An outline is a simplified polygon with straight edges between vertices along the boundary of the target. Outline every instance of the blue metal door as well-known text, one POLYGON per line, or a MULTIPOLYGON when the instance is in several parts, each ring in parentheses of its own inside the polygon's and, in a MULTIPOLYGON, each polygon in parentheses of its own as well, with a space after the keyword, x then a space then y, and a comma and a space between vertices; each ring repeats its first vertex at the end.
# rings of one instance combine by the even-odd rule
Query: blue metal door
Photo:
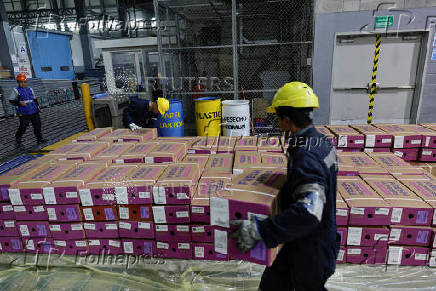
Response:
POLYGON ((74 80, 74 75, 70 42, 70 36, 63 34, 48 32, 27 30, 27 36, 31 53, 33 69, 37 78, 46 79, 67 79, 74 80))

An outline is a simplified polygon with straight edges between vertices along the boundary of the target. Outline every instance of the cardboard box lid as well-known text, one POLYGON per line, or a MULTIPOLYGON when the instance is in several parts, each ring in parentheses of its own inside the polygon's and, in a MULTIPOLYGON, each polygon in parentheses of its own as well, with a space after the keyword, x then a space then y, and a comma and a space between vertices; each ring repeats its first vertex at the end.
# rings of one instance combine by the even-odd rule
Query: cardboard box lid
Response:
POLYGON ((78 143, 80 147, 75 148, 75 149, 68 153, 68 155, 83 154, 89 154, 94 155, 99 152, 107 148, 112 144, 108 142, 103 142, 97 141, 99 142, 90 142, 78 143))
POLYGON ((183 162, 192 163, 196 163, 199 165, 200 169, 204 169, 205 168, 210 156, 211 155, 201 155, 193 154, 189 154, 184 157, 183 162))
POLYGON ((80 181, 84 183, 88 182, 95 177, 106 168, 106 164, 98 163, 85 163, 77 165, 55 179, 54 183, 59 182, 63 182, 80 181))
POLYGON ((130 143, 117 143, 111 145, 107 148, 100 152, 94 157, 98 158, 115 158, 126 152, 134 146, 134 144, 130 143))
POLYGON ((335 135, 363 135, 354 129, 348 126, 333 126, 329 125, 325 127, 329 128, 335 135))
POLYGON ((216 148, 218 144, 218 137, 199 136, 192 144, 190 147, 190 148, 197 149, 207 149, 216 148))
POLYGON ((435 201, 436 203, 436 181, 432 180, 428 180, 426 181, 401 181, 408 189, 412 190, 415 194, 419 196, 426 201, 435 201))
POLYGON ((349 126, 361 133, 366 135, 369 134, 373 135, 382 134, 386 134, 386 132, 385 132, 379 128, 376 127, 371 124, 372 125, 351 125, 349 126))
POLYGON ((389 155, 371 155, 371 156, 374 160, 376 162, 381 166, 385 168, 402 167, 407 167, 410 165, 402 159, 392 154, 389 155))
POLYGON ((388 201, 392 206, 393 207, 414 208, 433 208, 429 204, 425 202, 420 198, 416 196, 417 197, 416 199, 408 198, 384 198, 384 200, 388 201))
POLYGON ((397 124, 375 124, 376 127, 379 128, 388 133, 395 133, 409 132, 413 132, 410 128, 405 125, 397 124))
POLYGON ((366 155, 346 155, 340 154, 341 164, 350 165, 357 168, 373 167, 377 167, 378 165, 373 159, 366 155))
POLYGON ((384 175, 376 174, 359 174, 359 175, 363 180, 368 182, 369 181, 380 181, 385 180, 383 181, 395 180, 393 176, 389 174, 384 175))
POLYGON ((327 127, 323 126, 314 126, 315 129, 317 129, 317 131, 325 135, 333 135, 333 134, 327 127))
POLYGON ((358 176, 337 176, 337 181, 362 181, 362 179, 358 176))
POLYGON ((111 127, 106 127, 102 128, 96 128, 85 134, 94 135, 100 137, 107 134, 111 133, 113 130, 113 128, 111 127))
POLYGON ((352 198, 381 198, 369 185, 359 178, 360 179, 352 180, 338 180, 338 190, 341 195, 344 199, 345 200, 352 198))
POLYGON ((286 182, 287 178, 285 170, 274 168, 268 169, 254 168, 252 169, 247 169, 241 174, 233 178, 232 189, 248 190, 253 191, 270 194, 277 194, 286 182))
POLYGON ((200 172, 198 164, 194 163, 180 163, 176 164, 171 164, 167 167, 162 175, 157 182, 164 182, 183 181, 181 182, 189 181, 192 183, 197 183, 200 176, 200 172))
POLYGON ((198 184, 196 197, 209 197, 213 196, 218 197, 227 197, 231 196, 230 193, 231 193, 229 189, 231 188, 232 182, 231 178, 201 178, 198 184))
POLYGON ((191 197, 191 205, 194 206, 209 206, 210 204, 210 198, 208 197, 198 197, 196 193, 195 195, 191 197))
POLYGON ((230 171, 233 167, 233 163, 234 155, 232 154, 214 154, 216 155, 211 155, 206 165, 206 169, 224 170, 228 170, 230 171))
POLYGON ((77 143, 69 143, 71 144, 67 144, 55 150, 48 153, 47 155, 49 156, 51 155, 66 154, 76 149, 82 145, 83 144, 77 143))
POLYGON ((116 182, 125 180, 125 177, 130 173, 128 172, 132 171, 137 168, 135 165, 128 165, 125 164, 121 165, 117 165, 111 166, 105 169, 98 175, 91 180, 88 184, 91 184, 107 182, 116 182))
POLYGON ((233 176, 232 170, 231 169, 226 171, 224 170, 219 170, 210 168, 204 170, 201 176, 203 178, 232 178, 233 176))
POLYGON ((125 174, 125 180, 128 181, 149 181, 156 182, 166 169, 168 165, 160 165, 155 164, 151 165, 141 165, 134 168, 130 171, 125 174))
POLYGON ((163 143, 160 143, 156 145, 149 151, 149 155, 153 155, 157 153, 159 154, 163 153, 170 154, 177 154, 177 153, 182 151, 186 152, 186 145, 182 143, 182 144, 171 142, 167 142, 163 143))
POLYGON ((39 170, 39 168, 44 166, 47 162, 47 161, 39 158, 34 160, 33 160, 26 163, 16 168, 15 168, 4 174, 0 175, 0 184, 2 185, 7 184, 21 178, 34 172, 39 170))
POLYGON ((137 156, 145 156, 155 147, 160 143, 156 142, 147 142, 145 143, 134 143, 133 146, 126 151, 120 155, 120 157, 137 156))
POLYGON ((237 139, 236 137, 228 136, 220 136, 218 142, 218 150, 223 150, 223 149, 227 150, 229 149, 233 150, 235 146, 237 139))
POLYGON ((249 149, 256 150, 257 148, 257 137, 255 136, 246 136, 242 137, 238 140, 237 141, 235 145, 235 150, 245 149, 249 149))
POLYGON ((345 201, 349 208, 353 208, 355 207, 357 208, 364 207, 388 208, 393 206, 388 202, 380 197, 379 198, 375 197, 350 197, 348 198, 344 198, 345 201))
POLYGON ((419 167, 414 167, 408 166, 410 167, 398 167, 386 168, 387 171, 392 174, 415 175, 421 175, 425 173, 424 169, 419 167))
POLYGON ((377 174, 378 175, 390 175, 390 174, 387 169, 381 167, 377 165, 376 167, 367 167, 359 168, 358 171, 359 171, 359 175, 363 175, 368 174, 373 175, 377 174))
POLYGON ((282 167, 287 168, 287 166, 288 160, 286 155, 281 153, 261 153, 261 161, 263 164, 272 165, 276 165, 282 167))
POLYGON ((270 136, 272 137, 264 137, 258 138, 258 142, 257 147, 260 149, 258 150, 266 149, 264 150, 270 149, 274 150, 281 149, 281 142, 279 137, 275 136, 270 136))
POLYGON ((372 181, 368 181, 368 183, 383 199, 388 200, 386 199, 393 200, 412 201, 414 200, 419 201, 423 200, 397 180, 380 180, 378 181, 374 180, 372 181))
POLYGON ((416 174, 392 174, 394 178, 400 181, 415 180, 419 180, 423 181, 428 180, 432 180, 432 179, 428 174, 424 173, 425 174, 414 175, 416 174))
POLYGON ((46 164, 36 169, 38 170, 24 176, 20 179, 19 184, 39 182, 49 182, 53 181, 64 173, 74 168, 76 166, 73 164, 46 164))
POLYGON ((259 153, 258 152, 244 151, 236 151, 234 163, 234 168, 248 167, 254 165, 261 164, 261 157, 259 153))

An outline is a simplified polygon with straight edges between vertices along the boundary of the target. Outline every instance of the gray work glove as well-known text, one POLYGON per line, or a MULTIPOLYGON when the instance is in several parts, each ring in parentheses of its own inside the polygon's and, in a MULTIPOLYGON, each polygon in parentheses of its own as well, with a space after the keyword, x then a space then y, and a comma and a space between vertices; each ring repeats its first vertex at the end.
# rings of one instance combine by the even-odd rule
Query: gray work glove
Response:
POLYGON ((134 131, 138 129, 140 129, 142 128, 134 123, 130 123, 129 126, 132 131, 134 131))
POLYGON ((236 239, 238 248, 242 253, 246 253, 256 245, 258 241, 262 239, 258 229, 258 224, 257 226, 258 218, 255 217, 251 220, 234 220, 230 221, 230 225, 239 226, 239 228, 230 234, 230 237, 236 239))

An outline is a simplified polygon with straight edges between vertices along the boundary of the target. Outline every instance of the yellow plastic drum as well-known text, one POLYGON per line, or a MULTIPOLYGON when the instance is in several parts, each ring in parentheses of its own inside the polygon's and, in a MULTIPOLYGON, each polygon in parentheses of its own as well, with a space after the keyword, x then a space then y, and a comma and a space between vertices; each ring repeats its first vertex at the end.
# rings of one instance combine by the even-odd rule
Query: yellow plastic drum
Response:
POLYGON ((214 97, 203 97, 195 99, 195 113, 197 132, 197 136, 219 136, 221 132, 221 99, 214 97))

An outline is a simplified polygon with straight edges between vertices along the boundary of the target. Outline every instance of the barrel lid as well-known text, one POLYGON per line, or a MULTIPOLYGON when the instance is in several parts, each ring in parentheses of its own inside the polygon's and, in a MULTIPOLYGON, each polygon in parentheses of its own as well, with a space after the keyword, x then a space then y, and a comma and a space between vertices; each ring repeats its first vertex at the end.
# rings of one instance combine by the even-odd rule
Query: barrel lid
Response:
POLYGON ((236 106, 241 105, 245 105, 249 104, 249 101, 247 100, 226 100, 221 103, 224 105, 231 105, 236 106))

